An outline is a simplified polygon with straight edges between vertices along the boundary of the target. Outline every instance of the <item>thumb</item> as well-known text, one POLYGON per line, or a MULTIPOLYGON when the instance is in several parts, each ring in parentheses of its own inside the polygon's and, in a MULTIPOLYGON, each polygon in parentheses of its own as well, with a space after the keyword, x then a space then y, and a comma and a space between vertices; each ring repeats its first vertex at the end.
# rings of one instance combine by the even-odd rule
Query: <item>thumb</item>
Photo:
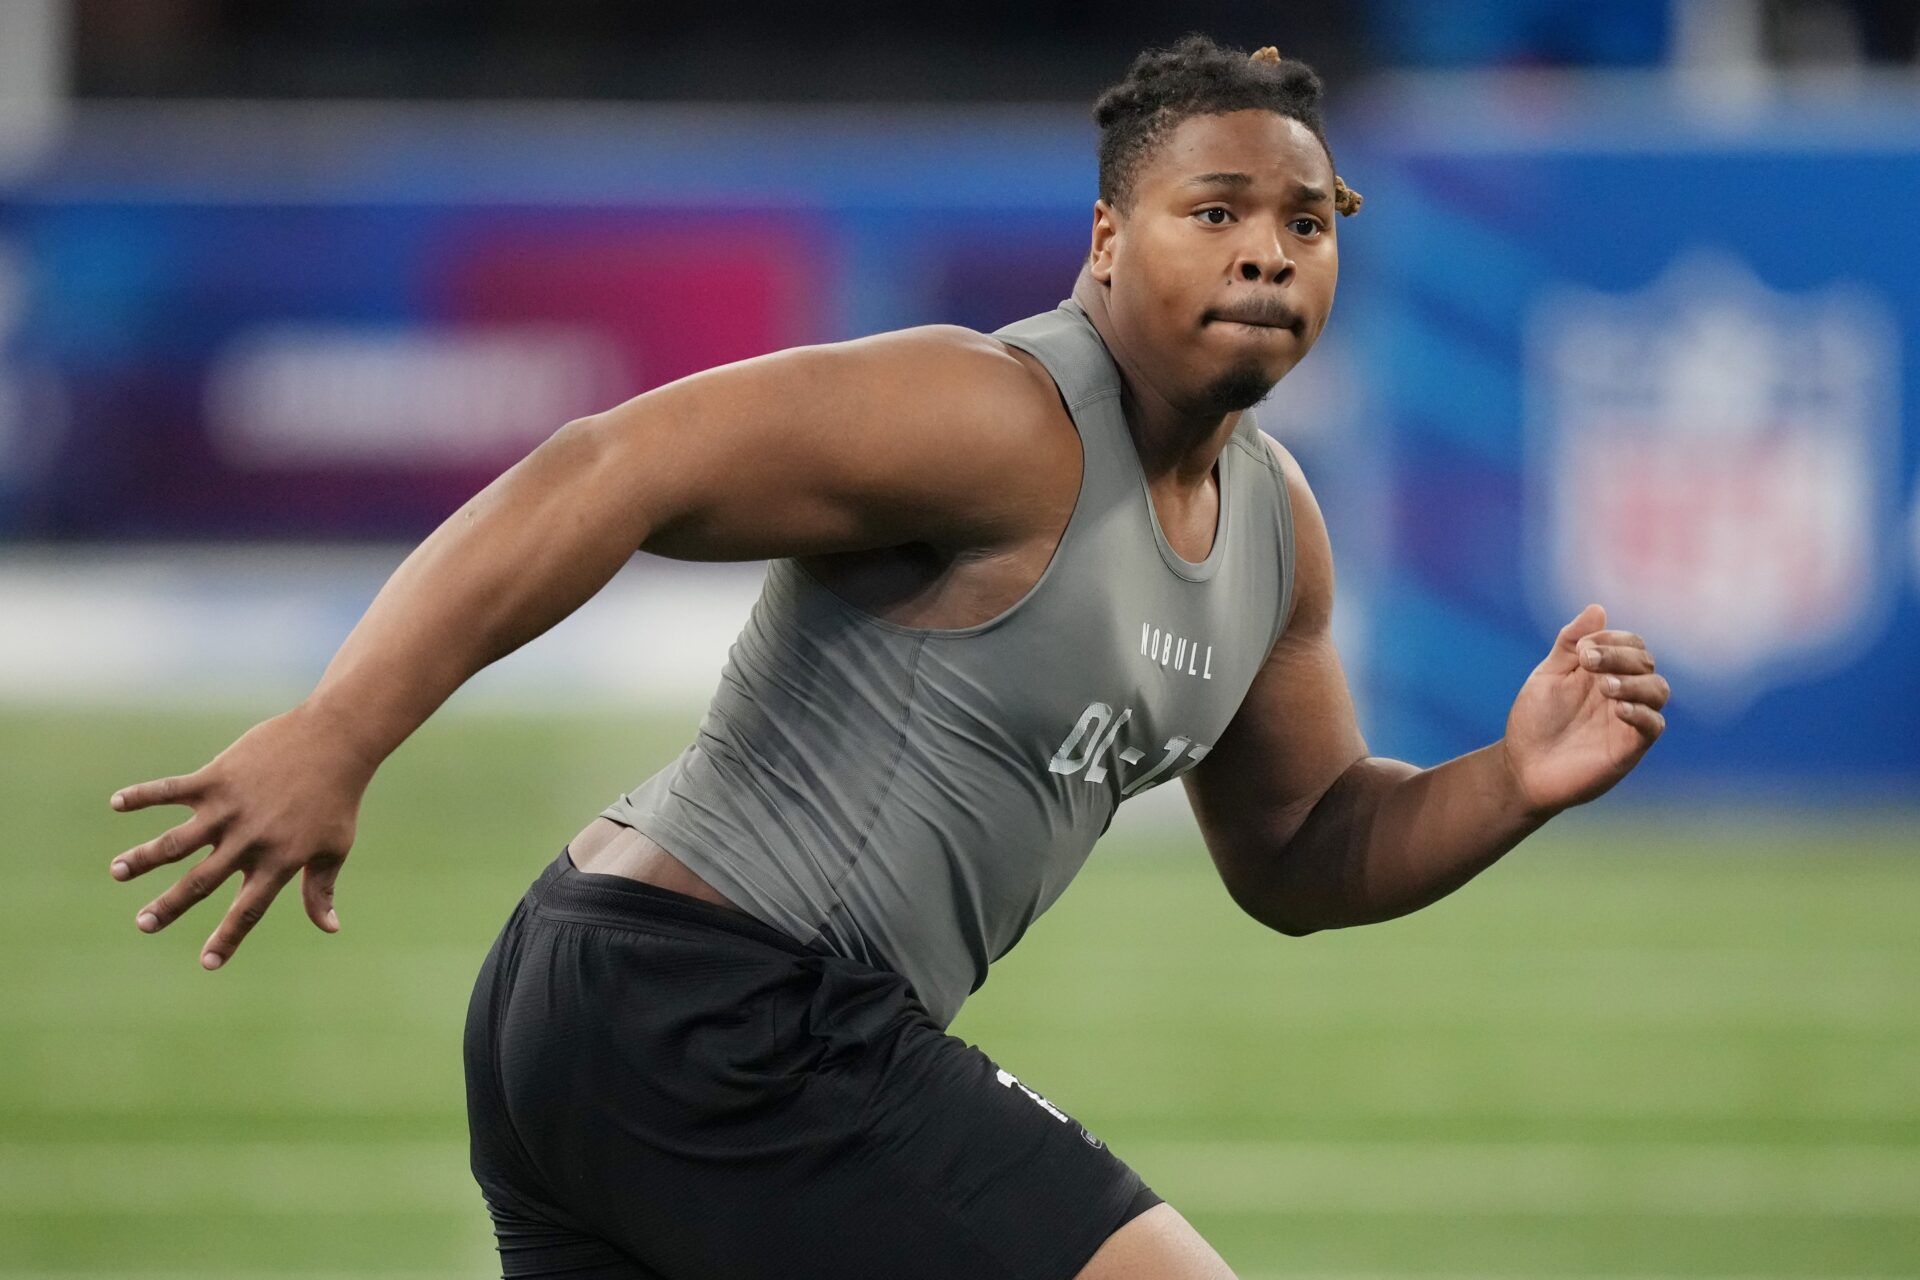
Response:
POLYGON ((1557 667, 1573 668, 1578 665, 1578 643, 1586 636, 1606 628, 1606 612, 1603 606, 1595 603, 1586 606, 1567 624, 1556 635, 1550 660, 1557 667))
POLYGON ((335 885, 343 859, 322 857, 309 862, 303 872, 302 897, 306 912, 316 926, 329 933, 338 932, 340 925, 333 904, 335 885))

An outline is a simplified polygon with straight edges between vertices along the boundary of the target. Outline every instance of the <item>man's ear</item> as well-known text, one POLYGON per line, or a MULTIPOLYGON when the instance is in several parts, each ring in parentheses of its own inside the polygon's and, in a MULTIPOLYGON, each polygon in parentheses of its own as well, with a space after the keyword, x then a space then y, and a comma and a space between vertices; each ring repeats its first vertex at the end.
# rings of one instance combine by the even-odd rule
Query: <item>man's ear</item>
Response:
POLYGON ((1116 246, 1115 242, 1120 230, 1120 216, 1103 198, 1095 202, 1088 268, 1094 279, 1102 285, 1110 284, 1116 246))

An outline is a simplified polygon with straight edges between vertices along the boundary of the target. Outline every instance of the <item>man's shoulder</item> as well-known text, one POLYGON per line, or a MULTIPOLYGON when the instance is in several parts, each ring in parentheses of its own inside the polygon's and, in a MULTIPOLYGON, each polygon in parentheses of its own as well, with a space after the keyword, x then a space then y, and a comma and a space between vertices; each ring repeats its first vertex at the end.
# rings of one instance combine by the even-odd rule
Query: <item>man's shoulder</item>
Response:
POLYGON ((1009 413, 1038 423, 1048 418, 1059 397, 1051 377, 1038 358, 991 335, 957 324, 929 324, 875 334, 849 343, 880 364, 888 374, 910 379, 909 387, 929 395, 954 393, 948 402, 958 413, 1003 420, 1009 413))
POLYGON ((1275 438, 1260 430, 1261 451, 1270 460, 1283 483, 1291 518, 1295 572, 1292 596, 1282 638, 1323 630, 1330 620, 1333 594, 1333 571, 1331 549, 1319 504, 1296 457, 1275 438))
POLYGON ((1036 359, 992 337, 961 325, 937 324, 887 331, 811 350, 839 367, 825 383, 850 415, 870 424, 856 436, 864 456, 858 468, 890 494, 910 496, 913 505, 942 530, 928 540, 968 545, 1000 543, 1052 518, 1054 507, 1071 505, 1082 467, 1078 434, 1049 376, 1036 359))
POLYGON ((1304 476, 1294 455, 1273 436, 1263 429, 1256 427, 1253 433, 1257 438, 1259 452, 1263 461, 1271 468, 1292 479, 1299 476, 1304 483, 1304 476))
POLYGON ((1044 470, 1053 461, 1078 473, 1079 436, 1049 372, 1035 356, 989 335, 960 325, 934 324, 878 333, 848 345, 859 347, 873 377, 884 381, 888 398, 906 395, 919 403, 911 417, 925 428, 947 436, 949 446, 965 449, 990 466, 1019 461, 1044 470))
POLYGON ((1290 505, 1297 513, 1302 506, 1309 509, 1315 522, 1319 520, 1318 504, 1301 466, 1295 456, 1273 436, 1262 430, 1256 429, 1261 457, 1281 479, 1290 505))

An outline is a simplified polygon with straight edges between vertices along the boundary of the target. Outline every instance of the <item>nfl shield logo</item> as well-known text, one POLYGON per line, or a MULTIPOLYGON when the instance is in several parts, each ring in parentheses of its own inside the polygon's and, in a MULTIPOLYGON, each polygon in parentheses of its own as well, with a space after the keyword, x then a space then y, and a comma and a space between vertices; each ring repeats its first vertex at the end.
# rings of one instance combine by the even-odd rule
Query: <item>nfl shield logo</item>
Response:
POLYGON ((1590 599, 1607 604, 1611 618, 1648 636, 1665 666, 1684 675, 1689 704, 1735 711, 1772 685, 1819 675, 1874 638, 1892 603, 1886 549, 1894 521, 1897 432, 1897 329, 1886 308, 1869 293, 1842 288, 1798 295, 1772 291, 1737 261, 1697 256, 1642 292, 1620 295, 1570 289, 1549 296, 1528 319, 1529 576, 1542 622, 1556 628, 1590 599))

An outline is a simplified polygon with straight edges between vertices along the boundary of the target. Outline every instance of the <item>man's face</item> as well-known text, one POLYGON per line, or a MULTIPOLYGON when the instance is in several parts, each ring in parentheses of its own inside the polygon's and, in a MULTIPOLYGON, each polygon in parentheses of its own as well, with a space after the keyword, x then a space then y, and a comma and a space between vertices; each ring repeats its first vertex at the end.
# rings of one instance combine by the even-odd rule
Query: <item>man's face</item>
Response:
POLYGON ((1303 124, 1270 111, 1256 109, 1186 118, 1153 152, 1136 175, 1132 208, 1124 213, 1096 203, 1090 272, 1109 287, 1108 308, 1119 338, 1132 358, 1172 402, 1195 413, 1223 413, 1252 406, 1307 353, 1327 323, 1338 274, 1333 173, 1325 149, 1303 124))

